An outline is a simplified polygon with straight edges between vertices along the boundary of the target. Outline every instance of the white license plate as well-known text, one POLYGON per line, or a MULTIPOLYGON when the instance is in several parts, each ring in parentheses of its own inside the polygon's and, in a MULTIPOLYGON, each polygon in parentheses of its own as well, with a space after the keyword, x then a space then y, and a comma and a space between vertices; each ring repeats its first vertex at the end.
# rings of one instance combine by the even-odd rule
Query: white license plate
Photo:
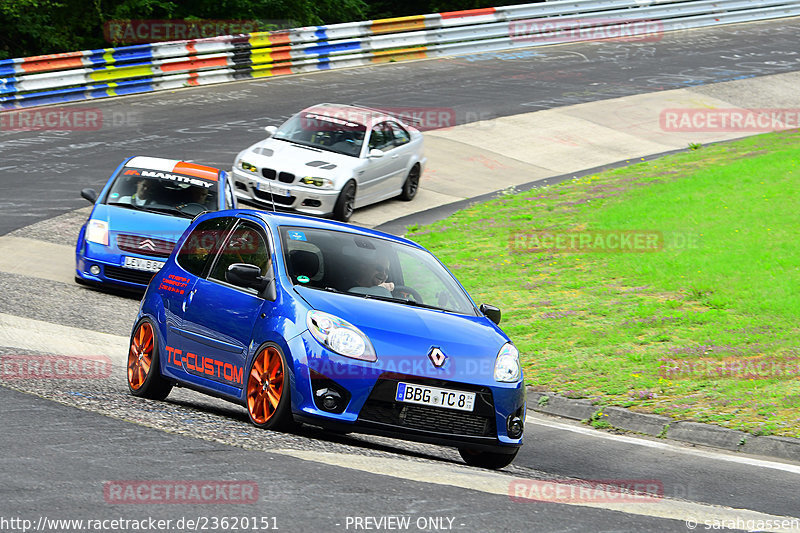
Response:
POLYGON ((157 272, 163 267, 165 263, 161 261, 151 260, 140 258, 126 256, 124 258, 123 267, 142 271, 157 272))
POLYGON ((397 384, 396 401, 410 403, 467 411, 472 411, 474 407, 475 397, 475 393, 444 389, 401 382, 397 384))
POLYGON ((282 196, 287 197, 291 196, 291 192, 287 189, 282 187, 270 184, 261 183, 257 183, 258 190, 270 193, 276 196, 282 196))

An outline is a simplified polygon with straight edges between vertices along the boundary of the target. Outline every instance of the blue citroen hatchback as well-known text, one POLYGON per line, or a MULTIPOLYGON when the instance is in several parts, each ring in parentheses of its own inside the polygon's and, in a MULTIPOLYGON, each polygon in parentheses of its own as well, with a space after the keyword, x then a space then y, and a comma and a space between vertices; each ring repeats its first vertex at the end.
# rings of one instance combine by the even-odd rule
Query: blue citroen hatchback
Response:
POLYGON ((204 211, 215 211, 236 207, 236 200, 226 172, 211 167, 170 159, 138 156, 126 159, 117 168, 99 195, 92 189, 83 189, 80 195, 94 204, 91 214, 80 231, 76 249, 76 265, 75 280, 82 284, 114 286, 118 288, 143 291, 154 274, 161 268, 176 242, 195 216, 204 211))
POLYGON ((525 397, 518 351, 497 325, 501 311, 488 305, 477 306, 450 272, 428 251, 409 240, 340 223, 295 215, 246 210, 229 210, 197 216, 149 285, 132 331, 127 371, 129 388, 133 395, 163 400, 175 384, 242 404, 256 426, 279 430, 299 421, 340 431, 364 432, 455 446, 469 465, 499 469, 511 463, 521 445, 525 414, 525 397))

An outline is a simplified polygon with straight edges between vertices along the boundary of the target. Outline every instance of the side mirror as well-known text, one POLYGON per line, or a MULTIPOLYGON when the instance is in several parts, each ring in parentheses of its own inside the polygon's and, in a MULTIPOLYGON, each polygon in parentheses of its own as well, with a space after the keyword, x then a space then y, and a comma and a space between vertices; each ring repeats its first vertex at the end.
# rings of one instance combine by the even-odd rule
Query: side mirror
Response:
POLYGON ((88 201, 93 204, 96 202, 98 196, 96 191, 91 188, 83 188, 80 193, 82 198, 86 199, 88 201))
POLYGON ((367 157, 371 159, 376 158, 380 158, 384 156, 384 152, 379 149, 375 148, 370 150, 367 156, 367 157))
POLYGON ((267 126, 263 129, 269 134, 270 137, 276 133, 277 131, 277 127, 275 126, 267 126))
POLYGON ((501 310, 494 306, 486 304, 482 304, 478 307, 480 311, 493 322, 497 325, 499 325, 501 318, 501 310))
POLYGON ((261 270, 257 265, 242 263, 234 263, 229 266, 225 273, 225 278, 228 283, 238 286, 260 290, 264 288, 268 282, 265 278, 261 276, 261 270))

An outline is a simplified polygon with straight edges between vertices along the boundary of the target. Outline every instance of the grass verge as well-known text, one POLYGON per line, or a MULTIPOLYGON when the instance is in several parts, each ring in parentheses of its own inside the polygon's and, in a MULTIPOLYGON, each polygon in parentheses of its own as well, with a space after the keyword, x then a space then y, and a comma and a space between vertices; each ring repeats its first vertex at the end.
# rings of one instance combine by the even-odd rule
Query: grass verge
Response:
POLYGON ((423 228, 410 228, 408 236, 431 250, 449 267, 478 302, 492 303, 504 309, 502 326, 521 351, 527 384, 573 398, 591 398, 601 405, 616 405, 763 434, 800 437, 800 247, 796 243, 800 219, 800 131, 769 134, 707 147, 568 181, 556 186, 509 195, 462 210, 447 219, 423 228), (609 251, 625 235, 643 235, 638 251, 609 251), (562 234, 562 242, 590 242, 578 251, 554 250, 552 236, 562 234))

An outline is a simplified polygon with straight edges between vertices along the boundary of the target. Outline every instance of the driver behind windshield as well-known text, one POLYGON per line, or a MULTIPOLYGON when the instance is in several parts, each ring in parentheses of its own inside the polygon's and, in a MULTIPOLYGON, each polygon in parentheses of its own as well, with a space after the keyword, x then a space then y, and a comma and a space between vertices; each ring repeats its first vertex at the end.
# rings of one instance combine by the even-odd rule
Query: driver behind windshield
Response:
POLYGON ((387 281, 390 269, 390 265, 389 258, 384 255, 379 255, 370 259, 366 259, 359 264, 356 275, 355 280, 356 285, 350 289, 350 292, 367 293, 382 296, 392 297, 392 292, 395 286, 393 282, 387 281))
POLYGON ((109 204, 134 206, 138 208, 161 209, 172 208, 188 216, 193 216, 205 210, 213 210, 216 203, 216 193, 213 188, 200 185, 181 183, 167 182, 157 179, 138 176, 126 176, 121 178, 114 184, 108 197, 109 204))
POLYGON ((183 196, 184 200, 181 204, 190 204, 192 203, 199 204, 205 207, 210 207, 206 204, 209 197, 209 189, 205 187, 195 186, 190 186, 183 196))
POLYGON ((147 178, 139 178, 136 183, 135 192, 128 196, 123 196, 117 199, 114 203, 123 203, 141 207, 146 205, 150 202, 154 201, 156 192, 158 185, 155 181, 147 178))

